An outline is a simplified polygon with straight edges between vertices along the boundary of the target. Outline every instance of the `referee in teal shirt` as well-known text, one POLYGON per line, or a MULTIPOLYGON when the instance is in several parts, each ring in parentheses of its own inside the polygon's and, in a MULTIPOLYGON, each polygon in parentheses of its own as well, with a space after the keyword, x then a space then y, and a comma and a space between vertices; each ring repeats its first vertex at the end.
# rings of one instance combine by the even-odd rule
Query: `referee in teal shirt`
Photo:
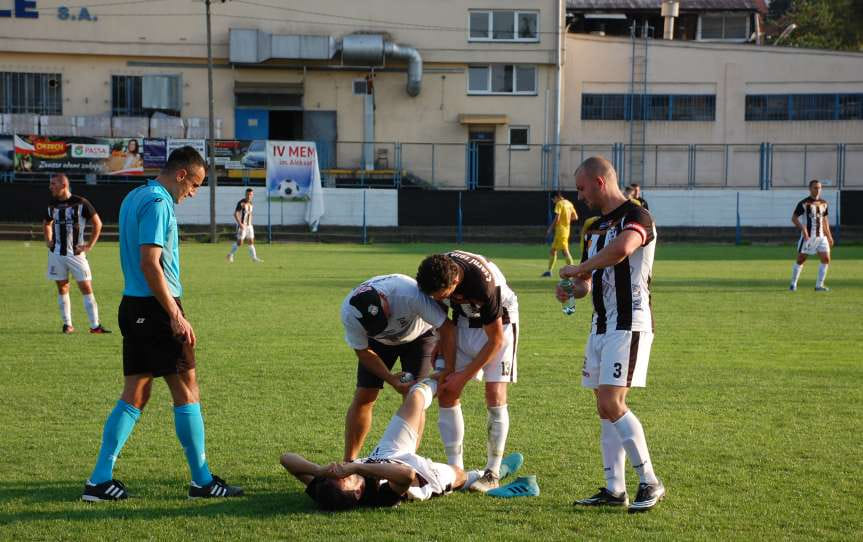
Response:
POLYGON ((113 478, 113 468, 118 456, 149 399, 154 378, 163 377, 172 393, 176 434, 183 447, 191 471, 190 498, 228 497, 243 495, 243 489, 230 485, 210 472, 205 453, 205 435, 195 368, 195 332, 184 314, 180 299, 182 295, 177 224, 174 207, 188 197, 193 197, 205 178, 205 161, 193 147, 185 146, 172 152, 159 176, 129 193, 123 200, 120 211, 120 254, 125 283, 118 318, 123 338, 123 360, 124 388, 120 399, 106 420, 97 463, 85 485, 82 500, 93 502, 127 499, 128 493, 123 483, 113 478))

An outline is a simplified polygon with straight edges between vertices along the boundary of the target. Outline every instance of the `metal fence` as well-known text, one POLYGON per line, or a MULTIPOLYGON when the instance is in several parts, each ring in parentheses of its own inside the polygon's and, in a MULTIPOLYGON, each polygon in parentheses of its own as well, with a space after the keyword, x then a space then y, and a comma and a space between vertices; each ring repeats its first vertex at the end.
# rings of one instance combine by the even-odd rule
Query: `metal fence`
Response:
MULTIPOLYGON (((718 144, 629 145, 623 144, 506 145, 481 142, 459 143, 421 143, 338 141, 317 141, 319 160, 325 184, 332 186, 378 186, 399 188, 405 185, 443 189, 468 189, 575 190, 574 172, 580 163, 589 156, 603 156, 614 164, 622 184, 637 182, 648 188, 804 188, 811 179, 818 179, 830 186, 845 188, 863 188, 863 143, 813 144, 718 144), (558 179, 553 176, 555 158, 559 160, 558 179), (630 169, 640 172, 639 179, 630 174, 630 169), (644 161, 633 168, 633 160, 644 161), (373 157, 373 163, 367 163, 369 155, 373 157)), ((263 175, 261 169, 220 173, 230 181, 246 184, 259 182, 263 175)), ((29 175, 0 171, 0 181, 27 180, 29 175)))

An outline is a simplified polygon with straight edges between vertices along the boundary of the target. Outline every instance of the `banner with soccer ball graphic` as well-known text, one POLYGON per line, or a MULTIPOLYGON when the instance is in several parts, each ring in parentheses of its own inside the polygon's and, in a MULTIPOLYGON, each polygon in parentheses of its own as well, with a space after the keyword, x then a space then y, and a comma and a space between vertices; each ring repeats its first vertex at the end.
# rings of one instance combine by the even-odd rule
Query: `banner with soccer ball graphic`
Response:
POLYGON ((315 142, 277 141, 267 140, 266 161, 267 167, 266 182, 269 198, 281 200, 296 200, 307 201, 305 219, 312 231, 316 231, 320 219, 324 213, 323 193, 321 185, 321 177, 315 142))

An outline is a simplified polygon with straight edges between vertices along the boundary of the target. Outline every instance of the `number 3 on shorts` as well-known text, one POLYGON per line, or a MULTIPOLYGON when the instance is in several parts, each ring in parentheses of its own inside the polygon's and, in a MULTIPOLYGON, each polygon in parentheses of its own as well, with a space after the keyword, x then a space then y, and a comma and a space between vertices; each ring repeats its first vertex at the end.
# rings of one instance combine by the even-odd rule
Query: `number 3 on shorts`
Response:
POLYGON ((621 378, 622 364, 618 362, 617 362, 615 363, 614 364, 614 372, 613 374, 614 378, 621 378))

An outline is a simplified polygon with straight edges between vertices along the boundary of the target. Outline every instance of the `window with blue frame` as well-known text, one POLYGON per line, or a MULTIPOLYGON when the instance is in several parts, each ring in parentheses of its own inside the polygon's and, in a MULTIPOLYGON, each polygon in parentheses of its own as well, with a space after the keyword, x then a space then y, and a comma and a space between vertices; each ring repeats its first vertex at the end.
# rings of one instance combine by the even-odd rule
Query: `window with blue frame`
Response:
POLYGON ((819 120, 863 120, 863 94, 775 94, 771 95, 747 95, 745 117, 746 121, 796 121, 819 120))
POLYGON ((660 121, 715 121, 716 95, 679 95, 659 94, 639 95, 617 94, 582 94, 582 120, 637 120, 660 121))

